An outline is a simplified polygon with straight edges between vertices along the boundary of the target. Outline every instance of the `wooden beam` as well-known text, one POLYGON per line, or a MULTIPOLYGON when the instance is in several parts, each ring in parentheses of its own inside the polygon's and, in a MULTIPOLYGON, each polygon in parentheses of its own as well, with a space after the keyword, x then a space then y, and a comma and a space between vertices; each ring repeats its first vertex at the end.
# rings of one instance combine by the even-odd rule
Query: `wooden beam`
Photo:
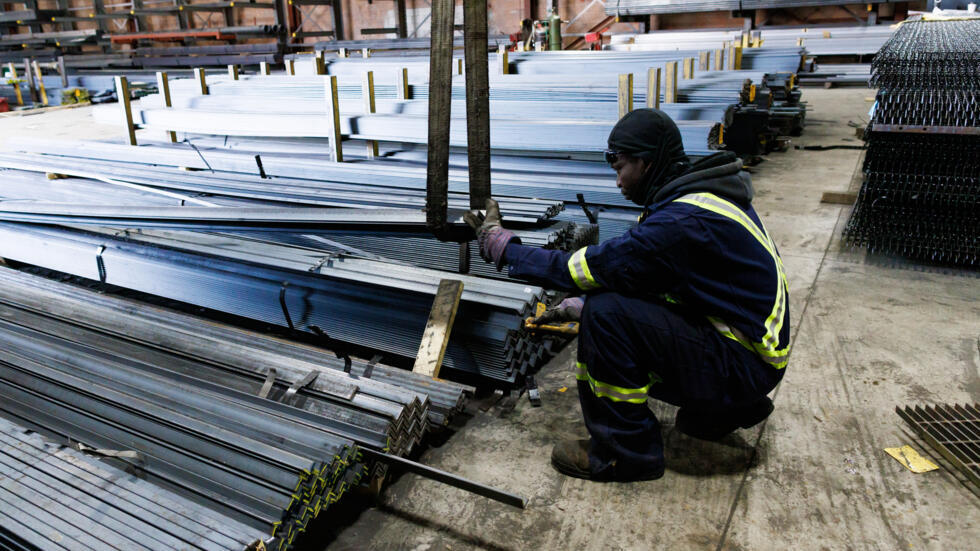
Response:
POLYGON ((136 146, 137 143, 130 99, 130 91, 127 78, 123 76, 116 76, 114 80, 118 101, 123 111, 130 145, 136 146))
POLYGON ((338 91, 337 76, 331 75, 324 78, 328 124, 331 124, 331 130, 330 143, 332 160, 335 162, 343 162, 341 131, 340 126, 340 115, 338 91))
MULTIPOLYGON (((172 107, 172 103, 171 94, 169 86, 168 73, 160 71, 156 73, 158 88, 158 93, 161 95, 165 105, 168 108, 172 107)), ((175 131, 166 131, 171 142, 173 143, 177 143, 177 136, 175 131)))
POLYGON ((667 62, 665 69, 665 82, 664 103, 677 103, 677 92, 678 88, 677 83, 677 75, 678 61, 667 62))
MULTIPOLYGON (((376 110, 375 91, 373 71, 367 71, 362 74, 362 92, 363 106, 365 114, 374 114, 376 110)), ((379 153, 377 140, 368 140, 366 144, 367 150, 367 157, 370 159, 376 158, 379 153)))
POLYGON ((440 283, 422 337, 413 372, 436 378, 439 374, 458 308, 463 290, 463 283, 458 280, 442 279, 440 283))
POLYGON ((619 74, 618 97, 618 104, 619 118, 623 118, 627 114, 633 110, 633 73, 619 74))
POLYGON ((648 68, 648 75, 646 105, 649 108, 659 109, 660 105, 660 96, 661 68, 648 68))

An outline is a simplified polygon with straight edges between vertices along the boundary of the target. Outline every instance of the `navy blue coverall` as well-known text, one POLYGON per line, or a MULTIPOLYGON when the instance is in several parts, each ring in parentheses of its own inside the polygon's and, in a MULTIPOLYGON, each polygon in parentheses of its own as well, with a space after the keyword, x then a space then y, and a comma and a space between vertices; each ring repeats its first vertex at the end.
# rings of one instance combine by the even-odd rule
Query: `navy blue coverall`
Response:
POLYGON ((780 382, 789 353, 789 305, 786 279, 778 252, 751 204, 751 184, 739 161, 705 172, 686 175, 665 190, 669 196, 650 206, 643 221, 620 237, 571 253, 510 244, 504 252, 510 275, 555 288, 586 293, 578 346, 577 378, 582 409, 591 438, 590 467, 595 474, 616 464, 617 471, 641 470, 664 460, 659 422, 645 403, 648 396, 703 414, 724 416, 726 411, 760 400, 780 382))

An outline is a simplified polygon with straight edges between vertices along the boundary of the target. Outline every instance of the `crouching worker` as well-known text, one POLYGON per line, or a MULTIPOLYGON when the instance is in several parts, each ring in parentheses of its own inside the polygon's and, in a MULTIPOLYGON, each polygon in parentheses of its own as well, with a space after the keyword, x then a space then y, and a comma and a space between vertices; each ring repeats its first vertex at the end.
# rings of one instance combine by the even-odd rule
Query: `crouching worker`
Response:
POLYGON ((551 454, 554 467, 565 475, 599 481, 657 480, 664 473, 664 455, 660 424, 647 405, 647 396, 679 406, 675 428, 698 439, 717 440, 740 428, 748 428, 766 419, 774 408, 767 395, 782 378, 789 354, 790 336, 787 281, 776 246, 752 206, 753 190, 749 176, 733 153, 721 152, 691 163, 684 152, 678 127, 660 110, 640 109, 623 116, 610 133, 606 158, 617 174, 617 184, 625 197, 645 209, 638 225, 619 237, 571 253, 523 246, 513 233, 503 228, 497 202, 488 199, 485 217, 477 211, 467 213, 466 220, 476 230, 482 256, 500 269, 506 265, 511 276, 579 295, 542 314, 537 323, 581 320, 576 374, 582 411, 591 438, 558 443, 551 454))

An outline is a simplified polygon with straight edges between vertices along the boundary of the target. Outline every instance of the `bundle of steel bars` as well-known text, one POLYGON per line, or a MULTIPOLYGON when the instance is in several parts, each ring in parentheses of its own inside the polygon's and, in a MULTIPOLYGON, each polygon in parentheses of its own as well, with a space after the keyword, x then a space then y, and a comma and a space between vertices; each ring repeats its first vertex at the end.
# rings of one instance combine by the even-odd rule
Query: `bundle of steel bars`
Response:
MULTIPOLYGON (((359 257, 343 250, 310 249, 227 234, 194 232, 120 231, 107 228, 76 229, 5 223, 0 226, 0 257, 35 265, 239 316, 315 334, 323 332, 334 340, 390 355, 404 362, 415 358, 434 294, 445 273, 359 257)), ((522 322, 543 298, 542 289, 522 284, 451 274, 465 284, 459 316, 445 356, 444 369, 483 376, 486 381, 513 382, 529 370, 542 365, 553 352, 547 344, 523 331, 522 322)))
MULTIPOLYGON (((613 0, 605 3, 605 11, 607 15, 636 15, 723 11, 789 8, 815 6, 828 6, 854 4, 852 0, 698 0, 694 1, 680 0, 613 0)), ((887 0, 877 0, 873 3, 883 2, 887 0)))
POLYGON ((919 261, 976 268, 980 251, 980 136, 980 20, 920 20, 907 22, 899 28, 874 60, 872 82, 880 87, 867 136, 868 148, 864 167, 865 179, 856 205, 845 231, 847 241, 876 252, 898 255, 919 261))
POLYGON ((852 25, 842 26, 819 25, 802 27, 765 27, 748 31, 741 29, 715 30, 660 30, 642 34, 623 34, 613 35, 606 49, 620 51, 655 51, 704 49, 709 47, 720 48, 726 43, 738 44, 744 33, 748 32, 751 40, 757 40, 763 47, 786 48, 803 45, 808 55, 822 56, 841 55, 860 55, 875 54, 893 34, 894 28, 889 25, 852 25))
POLYGON ((62 446, 23 426, 0 418, 0 548, 16 551, 49 551, 67 549, 116 549, 162 551, 181 549, 199 551, 222 551, 241 550, 269 537, 259 529, 201 505, 176 492, 153 484, 76 449, 62 446))
MULTIPOLYGON (((139 475, 213 511, 201 518, 228 516, 228 531, 241 524, 249 526, 238 535, 251 541, 264 536, 269 549, 290 549, 312 520, 325 513, 353 486, 382 477, 390 467, 402 468, 515 505, 524 503, 517 497, 405 460, 430 425, 445 425, 462 407, 467 387, 407 372, 380 363, 376 357, 369 362, 331 357, 327 352, 163 308, 4 268, 0 277, 0 415, 66 442, 78 442, 102 456, 127 461, 139 475)), ((4 499, 3 454, 0 450, 0 501, 4 499)), ((80 529, 88 531, 106 517, 98 515, 80 529)), ((220 541, 222 530, 202 535, 203 539, 220 541)), ((56 528, 63 525, 43 517, 38 525, 56 528)), ((149 497, 158 492, 148 484, 139 494, 149 497)), ((77 520, 85 521, 87 510, 76 510, 77 520)))
POLYGON ((149 364, 135 352, 118 352, 83 337, 82 343, 4 319, 0 324, 4 345, 0 357, 0 412, 24 424, 98 449, 137 452, 141 470, 149 480, 176 487, 211 508, 279 539, 278 549, 290 548, 294 537, 370 471, 361 458, 357 442, 370 442, 372 446, 386 446, 384 435, 348 422, 340 422, 246 392, 184 376, 177 377, 155 362, 149 364))

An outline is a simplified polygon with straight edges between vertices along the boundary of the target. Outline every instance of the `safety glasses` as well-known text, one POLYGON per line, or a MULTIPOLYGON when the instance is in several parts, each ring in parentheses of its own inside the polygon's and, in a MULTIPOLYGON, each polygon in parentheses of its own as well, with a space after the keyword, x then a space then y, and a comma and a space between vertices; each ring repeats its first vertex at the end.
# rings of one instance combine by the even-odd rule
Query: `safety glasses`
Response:
POLYGON ((622 153, 617 151, 611 150, 604 150, 604 158, 607 163, 611 166, 615 164, 619 158, 622 153))

